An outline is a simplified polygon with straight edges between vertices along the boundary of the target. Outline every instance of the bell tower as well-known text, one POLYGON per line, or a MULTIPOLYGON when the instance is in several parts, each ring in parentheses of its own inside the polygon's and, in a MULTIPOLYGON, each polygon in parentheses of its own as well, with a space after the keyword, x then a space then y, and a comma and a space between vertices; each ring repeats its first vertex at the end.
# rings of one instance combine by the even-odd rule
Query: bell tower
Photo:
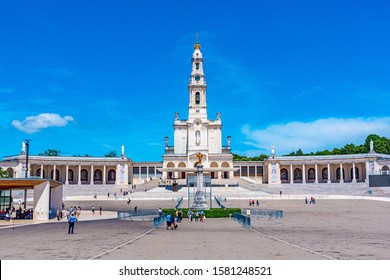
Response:
POLYGON ((192 121, 195 119, 199 119, 203 121, 207 121, 207 114, 206 91, 207 87, 204 73, 203 68, 203 62, 204 62, 202 54, 200 50, 202 48, 198 42, 198 34, 197 39, 194 47, 194 51, 192 57, 192 69, 188 88, 189 92, 189 111, 188 120, 192 121))

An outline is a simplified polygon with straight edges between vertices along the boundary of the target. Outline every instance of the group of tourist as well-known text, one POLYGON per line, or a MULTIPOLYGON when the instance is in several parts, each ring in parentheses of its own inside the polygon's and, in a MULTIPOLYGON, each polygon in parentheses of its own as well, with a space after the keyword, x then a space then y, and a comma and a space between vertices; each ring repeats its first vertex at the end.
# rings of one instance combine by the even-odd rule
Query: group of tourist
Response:
POLYGON ((197 209, 194 213, 190 208, 187 212, 188 220, 189 222, 193 222, 191 221, 195 220, 195 222, 201 221, 202 222, 204 221, 206 217, 204 211, 202 210, 198 211, 197 209))
MULTIPOLYGON (((249 206, 254 206, 255 204, 255 200, 251 199, 249 199, 249 206)), ((259 200, 256 200, 256 206, 259 206, 260 205, 259 200)))
POLYGON ((307 197, 305 197, 305 204, 315 204, 316 203, 315 199, 316 198, 312 196, 310 199, 310 200, 309 202, 307 197))
POLYGON ((9 221, 12 219, 33 219, 33 213, 32 209, 22 209, 22 208, 19 204, 19 208, 15 209, 15 207, 13 206, 9 208, 8 206, 6 209, 2 209, 0 213, 0 219, 4 220, 9 221))
MULTIPOLYGON (((72 206, 74 207, 69 207, 66 211, 66 217, 68 221, 70 217, 73 213, 77 218, 80 216, 81 212, 81 207, 79 206, 80 207, 72 206)), ((63 212, 57 210, 57 219, 58 221, 62 219, 63 217, 63 212)))

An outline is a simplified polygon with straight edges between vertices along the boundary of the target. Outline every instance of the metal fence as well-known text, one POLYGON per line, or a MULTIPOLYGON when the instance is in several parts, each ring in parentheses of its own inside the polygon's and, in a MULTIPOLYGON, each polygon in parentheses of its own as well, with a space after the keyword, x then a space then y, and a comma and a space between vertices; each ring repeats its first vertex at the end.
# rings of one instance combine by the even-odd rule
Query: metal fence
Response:
POLYGON ((178 209, 181 205, 183 201, 183 197, 181 197, 181 198, 178 202, 175 207, 175 209, 178 209))
POLYGON ((144 219, 150 220, 154 217, 151 216, 157 216, 160 214, 159 213, 158 209, 152 209, 148 210, 142 210, 122 211, 118 211, 117 214, 117 219, 120 220, 128 219, 129 220, 137 218, 138 219, 142 218, 142 220, 146 220, 144 219))
POLYGON ((269 218, 270 219, 275 218, 275 219, 279 218, 283 218, 283 210, 269 209, 251 208, 243 208, 241 213, 243 214, 260 217, 260 216, 264 216, 269 218))
POLYGON ((244 227, 246 228, 250 228, 251 226, 251 218, 248 216, 246 216, 236 212, 235 214, 234 212, 234 220, 239 223, 244 227))
POLYGON ((222 204, 221 199, 221 198, 216 197, 215 195, 214 198, 216 201, 218 205, 221 209, 225 209, 226 207, 222 204))
POLYGON ((163 215, 153 218, 153 227, 156 228, 160 227, 164 222, 166 218, 165 215, 163 215))

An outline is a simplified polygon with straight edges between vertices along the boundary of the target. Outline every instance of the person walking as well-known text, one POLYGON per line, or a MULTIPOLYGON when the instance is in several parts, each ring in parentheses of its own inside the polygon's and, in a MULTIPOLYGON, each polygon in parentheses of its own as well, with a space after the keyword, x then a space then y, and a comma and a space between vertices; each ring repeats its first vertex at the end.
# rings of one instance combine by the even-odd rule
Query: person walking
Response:
POLYGON ((102 206, 100 206, 99 213, 99 215, 102 215, 102 206))
POLYGON ((74 232, 74 227, 75 221, 76 223, 78 219, 75 216, 73 212, 72 212, 69 218, 68 223, 68 234, 73 234, 74 232))
POLYGON ((95 208, 93 204, 92 209, 92 214, 95 214, 95 208))

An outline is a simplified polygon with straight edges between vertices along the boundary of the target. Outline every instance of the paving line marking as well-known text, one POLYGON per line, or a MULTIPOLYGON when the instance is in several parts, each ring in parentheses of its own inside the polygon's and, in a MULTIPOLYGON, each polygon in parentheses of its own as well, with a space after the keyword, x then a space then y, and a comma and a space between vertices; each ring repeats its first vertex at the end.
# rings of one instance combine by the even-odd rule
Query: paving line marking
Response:
POLYGON ((155 230, 156 229, 152 229, 148 231, 128 241, 118 246, 114 247, 114 248, 102 253, 91 258, 88 260, 92 260, 100 257, 111 252, 124 246, 131 243, 136 240, 139 239, 155 230))
POLYGON ((303 247, 289 242, 272 236, 270 235, 265 234, 260 232, 256 230, 251 228, 250 230, 255 232, 268 238, 284 243, 289 245, 300 249, 306 251, 320 256, 323 257, 333 260, 339 260, 332 257, 319 253, 303 247))

